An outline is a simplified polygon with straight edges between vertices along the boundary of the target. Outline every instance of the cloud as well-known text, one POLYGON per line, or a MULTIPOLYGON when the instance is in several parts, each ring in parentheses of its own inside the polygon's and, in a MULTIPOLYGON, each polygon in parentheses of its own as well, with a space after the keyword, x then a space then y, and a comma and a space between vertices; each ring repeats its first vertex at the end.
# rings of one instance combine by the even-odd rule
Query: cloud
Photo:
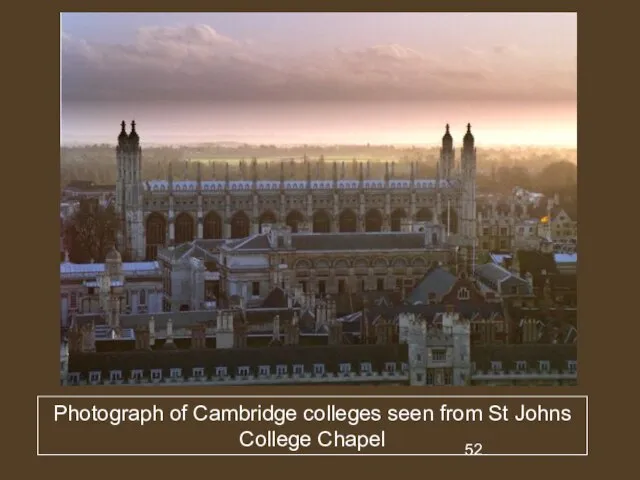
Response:
POLYGON ((567 64, 556 65, 527 54, 516 46, 508 45, 484 49, 468 48, 452 57, 451 54, 422 52, 397 44, 383 44, 355 50, 343 49, 297 57, 286 54, 263 53, 255 41, 241 41, 224 36, 208 25, 193 25, 178 27, 147 27, 139 29, 134 43, 117 45, 93 43, 63 33, 61 39, 62 51, 62 101, 130 101, 191 100, 200 101, 241 100, 554 100, 576 100, 576 76, 575 58, 567 64))

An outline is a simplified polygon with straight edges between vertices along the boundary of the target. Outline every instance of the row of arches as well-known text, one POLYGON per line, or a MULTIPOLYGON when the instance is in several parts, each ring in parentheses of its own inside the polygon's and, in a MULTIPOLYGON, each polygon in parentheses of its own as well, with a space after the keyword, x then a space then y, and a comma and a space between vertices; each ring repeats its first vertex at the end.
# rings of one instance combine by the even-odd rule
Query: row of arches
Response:
POLYGON ((322 269, 331 268, 337 269, 344 268, 367 268, 371 267, 376 268, 401 267, 405 268, 409 266, 416 267, 427 267, 427 261, 421 257, 415 257, 411 259, 403 257, 395 257, 391 259, 383 257, 378 257, 371 259, 363 257, 359 257, 355 259, 341 258, 334 259, 328 258, 308 259, 302 258, 297 260, 293 267, 298 270, 322 269))
MULTIPOLYGON (((146 221, 146 240, 147 246, 157 246, 166 244, 167 230, 167 221, 162 214, 155 212, 149 215, 146 221)), ((193 241, 196 236, 196 222, 191 214, 183 212, 176 216, 174 224, 174 233, 176 245, 193 241)), ((223 221, 219 214, 211 210, 203 219, 203 239, 214 239, 223 238, 223 221)), ((230 219, 231 233, 230 238, 243 238, 249 236, 251 224, 249 216, 243 211, 238 211, 230 219)), ((318 210, 313 214, 311 227, 314 233, 331 233, 332 215, 326 210, 318 210)), ((356 232, 358 223, 357 215, 353 209, 345 209, 339 214, 338 227, 340 232, 356 232)), ((383 225, 383 213, 377 209, 369 209, 365 215, 364 222, 364 231, 369 232, 381 232, 383 225)), ((291 229, 293 233, 298 232, 300 226, 304 221, 304 216, 299 210, 293 210, 287 215, 285 222, 291 229)), ((396 209, 390 214, 390 231, 400 231, 403 219, 408 217, 405 209, 396 209)), ((434 213, 428 208, 422 208, 415 215, 415 221, 431 221, 434 213)), ((277 223, 277 217, 272 211, 266 211, 259 218, 259 225, 277 223)), ((451 210, 449 220, 452 234, 457 232, 457 218, 455 210, 451 210)), ((448 216, 446 210, 441 217, 441 222, 446 225, 448 216)))

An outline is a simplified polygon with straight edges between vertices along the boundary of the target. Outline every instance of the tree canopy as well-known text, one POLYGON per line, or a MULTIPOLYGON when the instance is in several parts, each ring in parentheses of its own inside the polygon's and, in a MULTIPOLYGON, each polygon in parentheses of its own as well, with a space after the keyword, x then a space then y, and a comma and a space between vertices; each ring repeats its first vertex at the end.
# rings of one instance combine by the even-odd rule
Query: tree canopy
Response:
POLYGON ((108 250, 115 240, 118 227, 118 219, 113 205, 104 206, 93 200, 81 200, 79 206, 65 222, 64 227, 64 245, 69 254, 69 260, 74 263, 88 263, 92 261, 102 263, 108 250))

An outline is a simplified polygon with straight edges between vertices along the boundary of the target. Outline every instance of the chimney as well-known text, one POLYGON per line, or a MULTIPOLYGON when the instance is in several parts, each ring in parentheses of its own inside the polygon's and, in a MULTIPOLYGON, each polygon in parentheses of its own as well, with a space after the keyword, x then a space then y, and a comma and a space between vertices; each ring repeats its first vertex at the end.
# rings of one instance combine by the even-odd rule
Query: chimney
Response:
POLYGON ((148 328, 149 338, 149 345, 151 346, 155 345, 155 321, 154 316, 151 316, 149 320, 148 328))
POLYGON ((90 324, 85 324, 82 328, 81 351, 84 352, 95 352, 96 349, 95 344, 95 327, 92 321, 90 324))
POLYGON ((327 313, 326 306, 323 302, 319 302, 315 307, 316 326, 316 330, 318 330, 324 325, 328 323, 327 313))
POLYGON ((387 342, 386 333, 386 321, 381 319, 380 319, 376 325, 375 329, 376 333, 376 344, 385 344, 389 342, 387 342))
POLYGON ((194 325, 191 329, 191 349, 201 349, 206 348, 206 327, 203 325, 194 325))
POLYGON ((166 325, 166 339, 163 347, 166 348, 176 348, 174 341, 173 334, 173 323, 172 319, 168 319, 166 325))
POLYGON ((334 319, 329 325, 329 336, 328 340, 330 345, 338 345, 342 343, 342 323, 334 319))
POLYGON ((336 304, 335 300, 334 300, 330 298, 327 301, 327 311, 326 309, 327 321, 330 322, 337 320, 336 304))
POLYGON ((82 350, 82 333, 80 329, 76 326, 70 329, 68 334, 68 338, 69 352, 74 353, 82 350))
POLYGON ((280 340, 280 319, 279 315, 275 315, 274 319, 273 320, 273 334, 272 338, 275 342, 280 340))
POLYGON ((234 344, 234 348, 247 348, 247 331, 248 327, 244 321, 238 321, 234 326, 233 332, 234 344))
POLYGON ((149 329, 147 325, 140 325, 136 330, 135 342, 135 346, 136 350, 150 350, 149 329))
POLYGON ((294 311, 294 314, 291 320, 287 325, 286 329, 285 344, 288 345, 297 345, 299 342, 299 334, 300 334, 298 313, 294 311))

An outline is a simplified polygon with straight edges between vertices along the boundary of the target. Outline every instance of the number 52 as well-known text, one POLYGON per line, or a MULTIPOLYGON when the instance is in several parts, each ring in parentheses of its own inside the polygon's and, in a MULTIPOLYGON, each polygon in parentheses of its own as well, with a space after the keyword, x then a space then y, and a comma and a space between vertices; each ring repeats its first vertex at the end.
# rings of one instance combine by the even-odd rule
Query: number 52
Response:
POLYGON ((477 455, 481 454, 482 448, 482 444, 480 443, 467 443, 465 446, 465 455, 477 455))

